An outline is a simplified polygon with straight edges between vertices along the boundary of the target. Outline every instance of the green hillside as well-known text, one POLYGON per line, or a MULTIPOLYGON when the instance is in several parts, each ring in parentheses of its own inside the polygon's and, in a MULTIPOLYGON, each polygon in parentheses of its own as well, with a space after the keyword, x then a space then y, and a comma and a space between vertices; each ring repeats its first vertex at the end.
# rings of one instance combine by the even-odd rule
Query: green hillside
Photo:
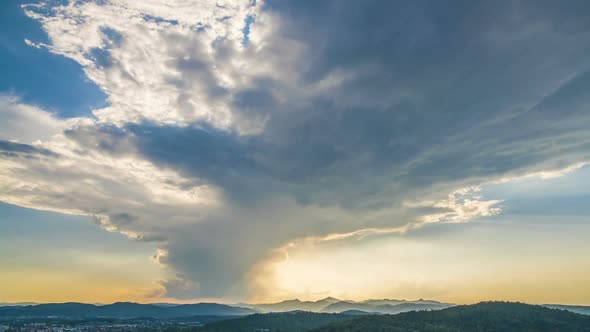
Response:
POLYGON ((368 331, 393 332, 542 332, 579 332, 590 331, 590 317, 566 311, 519 303, 499 302, 484 302, 474 305, 458 306, 447 309, 436 311, 411 312, 394 315, 367 316, 348 321, 332 324, 312 331, 316 332, 364 332, 368 331))
POLYGON ((360 317, 355 315, 333 314, 296 311, 291 312, 260 314, 256 314, 241 318, 219 321, 208 325, 198 330, 204 332, 293 332, 299 332, 306 331, 333 323, 360 317))
POLYGON ((308 331, 323 332, 480 332, 590 332, 590 316, 581 315, 562 310, 552 309, 541 306, 506 302, 484 302, 479 304, 458 306, 442 310, 409 312, 395 315, 366 315, 366 316, 304 312, 300 311, 293 312, 262 314, 257 314, 245 317, 211 323, 198 330, 204 332, 301 332, 308 331))

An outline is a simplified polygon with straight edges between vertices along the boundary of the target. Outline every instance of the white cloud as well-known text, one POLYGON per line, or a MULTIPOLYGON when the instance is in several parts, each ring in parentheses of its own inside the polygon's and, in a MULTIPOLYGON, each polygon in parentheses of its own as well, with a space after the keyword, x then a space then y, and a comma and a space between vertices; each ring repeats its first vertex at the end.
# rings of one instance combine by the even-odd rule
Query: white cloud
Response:
MULTIPOLYGON (((108 94, 110 106, 94 111, 100 122, 121 125, 131 122, 151 121, 163 124, 186 125, 200 121, 206 121, 222 128, 235 127, 248 131, 235 122, 228 104, 231 100, 229 91, 235 86, 242 75, 240 65, 225 61, 220 54, 225 52, 240 60, 240 53, 244 52, 242 41, 247 15, 255 15, 256 8, 248 0, 232 1, 223 4, 211 1, 121 1, 108 1, 100 5, 94 2, 70 3, 62 6, 38 5, 25 5, 26 13, 31 17, 41 21, 51 40, 51 45, 46 46, 50 51, 70 58, 82 65, 86 75, 108 94)), ((29 41, 28 45, 37 45, 29 41)))
POLYGON ((503 200, 483 200, 483 197, 477 194, 482 189, 479 187, 469 187, 456 190, 449 194, 447 199, 437 201, 415 202, 407 202, 406 205, 412 207, 430 207, 443 210, 439 213, 428 214, 421 216, 418 220, 425 223, 439 222, 454 223, 467 222, 482 217, 487 217, 499 214, 502 209, 498 206, 503 200))
POLYGON ((9 95, 0 95, 0 117, 3 121, 0 121, 0 139, 25 143, 31 143, 40 140, 46 140, 59 133, 66 127, 66 121, 58 119, 51 113, 35 106, 26 104, 20 101, 17 97, 9 95))
POLYGON ((196 183, 182 177, 176 171, 160 168, 138 157, 130 146, 119 145, 120 153, 115 155, 97 150, 98 146, 106 143, 98 137, 89 136, 87 141, 77 141, 68 136, 68 131, 83 130, 96 125, 93 121, 80 119, 77 123, 48 140, 39 143, 34 146, 51 152, 51 156, 32 153, 27 156, 9 154, 0 159, 0 200, 12 204, 32 208, 71 214, 93 216, 101 226, 110 231, 119 231, 131 237, 149 236, 148 230, 164 221, 169 225, 199 222, 198 214, 209 208, 215 208, 222 199, 217 189, 209 185, 196 183))

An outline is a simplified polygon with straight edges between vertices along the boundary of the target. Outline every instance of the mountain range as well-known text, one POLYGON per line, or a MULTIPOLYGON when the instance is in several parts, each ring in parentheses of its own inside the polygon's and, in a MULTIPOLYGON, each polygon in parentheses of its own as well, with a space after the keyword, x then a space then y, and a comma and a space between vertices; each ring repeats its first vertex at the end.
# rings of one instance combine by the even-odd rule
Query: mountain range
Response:
POLYGON ((549 308, 563 310, 565 310, 580 314, 589 315, 590 315, 590 306, 582 306, 568 305, 550 304, 546 304, 542 306, 549 308))
MULTIPOLYGON (((412 311, 428 311, 445 309, 455 306, 454 304, 440 302, 432 300, 422 300, 374 299, 362 301, 340 300, 332 297, 328 297, 317 301, 302 301, 295 299, 275 303, 255 304, 240 303, 231 305, 214 303, 181 304, 169 303, 161 303, 143 304, 127 302, 120 302, 106 305, 78 303, 26 304, 21 303, 13 305, 0 306, 0 318, 32 318, 37 317, 76 318, 149 318, 162 319, 198 316, 242 316, 260 313, 276 313, 300 311, 336 314, 341 313, 349 315, 394 314, 412 311)), ((550 308, 564 310, 582 314, 590 314, 590 307, 584 306, 573 306, 552 304, 543 306, 550 308)))
POLYGON ((180 305, 168 306, 149 304, 142 304, 126 302, 119 302, 114 304, 104 305, 99 305, 79 303, 65 303, 43 304, 23 306, 8 306, 0 307, 0 318, 30 318, 37 317, 74 318, 119 318, 123 319, 128 318, 155 318, 159 319, 174 318, 197 316, 239 316, 248 315, 258 312, 252 309, 213 303, 184 304, 180 305))
MULTIPOLYGON (((590 317, 562 310, 548 308, 544 306, 505 302, 483 302, 472 305, 463 305, 435 311, 419 311, 403 313, 396 315, 372 315, 334 322, 315 329, 307 329, 314 332, 364 332, 379 331, 402 332, 418 331, 423 332, 543 332, 551 331, 568 332, 590 332, 590 317)), ((217 329, 215 331, 221 332, 223 330, 217 329)), ((284 328, 280 331, 289 331, 284 328)))
POLYGON ((418 311, 403 313, 396 315, 368 315, 315 313, 298 311, 264 314, 256 314, 245 317, 212 322, 196 330, 204 332, 254 332, 258 331, 279 332, 303 332, 307 331, 320 332, 368 332, 377 331, 404 332, 511 332, 545 332, 550 331, 569 332, 590 332, 590 317, 561 310, 552 309, 542 306, 519 303, 501 302, 483 302, 472 305, 463 305, 435 311, 418 311))
POLYGON ((340 313, 346 311, 360 311, 368 313, 373 313, 392 314, 409 311, 418 310, 436 310, 445 308, 455 305, 431 300, 423 300, 423 299, 411 301, 394 299, 374 299, 362 301, 340 300, 332 297, 328 297, 317 301, 301 301, 297 299, 284 301, 276 303, 262 304, 237 304, 241 306, 262 312, 271 312, 306 311, 329 313, 340 313))

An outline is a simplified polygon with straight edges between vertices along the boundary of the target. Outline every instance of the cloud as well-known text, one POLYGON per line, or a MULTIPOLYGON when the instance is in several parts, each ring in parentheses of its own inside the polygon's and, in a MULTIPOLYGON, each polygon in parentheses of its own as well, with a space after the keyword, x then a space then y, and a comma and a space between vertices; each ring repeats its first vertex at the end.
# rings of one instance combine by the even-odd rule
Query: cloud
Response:
POLYGON ((93 112, 103 122, 121 125, 130 122, 150 121, 168 124, 189 124, 195 121, 204 120, 221 127, 228 127, 232 122, 225 90, 235 84, 240 74, 238 65, 225 61, 226 53, 243 53, 242 40, 245 20, 255 9, 248 0, 227 2, 223 4, 206 1, 132 1, 119 0, 106 2, 67 3, 63 5, 33 4, 24 6, 27 15, 40 21, 53 42, 46 46, 49 50, 72 59, 79 63, 88 77, 107 93, 110 106, 93 112))
POLYGON ((55 156, 55 154, 48 150, 40 148, 37 148, 31 145, 7 141, 0 141, 0 153, 1 153, 8 157, 18 157, 22 155, 27 156, 41 155, 42 156, 55 156))
POLYGON ((354 237, 430 222, 465 221, 498 213, 498 200, 487 200, 471 192, 456 192, 482 183, 569 167, 590 158, 586 88, 590 29, 580 12, 564 4, 548 11, 540 2, 504 3, 460 1, 454 6, 432 1, 415 2, 371 1, 344 4, 337 1, 262 2, 142 1, 116 1, 24 6, 29 16, 41 22, 51 41, 48 50, 79 62, 89 78, 108 94, 110 106, 93 111, 96 119, 78 118, 60 133, 34 147, 60 155, 56 160, 18 158, 4 154, 0 160, 1 201, 26 207, 93 216, 102 227, 145 241, 157 241, 165 254, 156 259, 178 276, 162 283, 166 296, 189 298, 247 295, 248 272, 272 251, 298 239, 354 237))
POLYGON ((412 207, 428 207, 439 208, 438 212, 434 211, 430 214, 425 214, 418 219, 424 223, 442 222, 447 223, 457 223, 469 221, 482 217, 487 217, 499 214, 501 211, 499 204, 503 202, 500 200, 483 200, 483 196, 476 194, 482 189, 478 187, 470 187, 457 190, 449 194, 446 200, 418 202, 412 202, 406 203, 412 207))
POLYGON ((66 128, 66 122, 57 118, 51 113, 38 107, 21 102, 17 97, 9 95, 0 95, 0 118, 2 118, 0 125, 0 139, 20 142, 25 143, 31 143, 38 140, 45 140, 58 133, 62 130, 66 128))
POLYGON ((206 210, 206 206, 215 206, 219 198, 215 188, 204 184, 195 183, 181 177, 175 171, 159 168, 135 155, 132 147, 123 143, 114 131, 99 131, 93 121, 80 122, 49 140, 33 146, 3 141, 0 147, 2 151, 0 182, 2 186, 1 200, 8 203, 32 208, 94 217, 97 223, 108 230, 121 232, 135 238, 158 238, 146 230, 156 221, 165 220, 170 224, 194 222, 202 208, 206 210), (172 213, 177 209, 184 209, 184 213, 172 213), (40 156, 31 159, 30 155, 40 156))

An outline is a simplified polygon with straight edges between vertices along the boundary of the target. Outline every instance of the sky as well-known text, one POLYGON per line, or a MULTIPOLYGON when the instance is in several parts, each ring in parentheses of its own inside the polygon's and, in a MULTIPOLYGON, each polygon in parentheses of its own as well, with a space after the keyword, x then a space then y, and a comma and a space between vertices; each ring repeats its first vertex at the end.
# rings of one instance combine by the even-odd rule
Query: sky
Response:
POLYGON ((314 300, 328 296, 354 300, 373 298, 427 298, 456 303, 496 300, 590 305, 590 131, 590 26, 588 1, 430 1, 133 0, 49 1, 2 1, 0 7, 0 302, 199 302, 268 302, 294 298, 314 300))

